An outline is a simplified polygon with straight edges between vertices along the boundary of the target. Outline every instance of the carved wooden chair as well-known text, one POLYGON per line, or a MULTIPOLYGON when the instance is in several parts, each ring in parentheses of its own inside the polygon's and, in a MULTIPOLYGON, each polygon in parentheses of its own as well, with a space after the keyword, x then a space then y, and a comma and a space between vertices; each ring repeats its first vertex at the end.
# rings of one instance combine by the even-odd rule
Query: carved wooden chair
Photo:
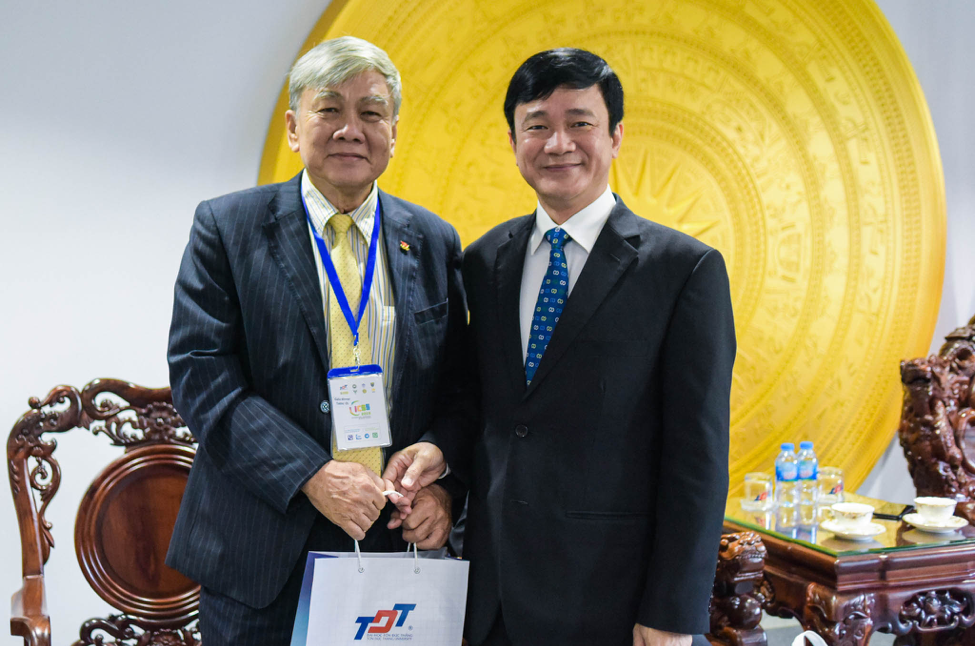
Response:
POLYGON ((899 436, 918 495, 951 497, 958 501, 955 514, 975 524, 975 447, 971 444, 975 439, 975 327, 975 317, 965 326, 949 333, 938 355, 901 362, 901 377, 904 388, 904 400, 899 431, 899 436))
POLYGON ((23 587, 12 598, 11 631, 31 646, 47 646, 51 643, 50 620, 45 599, 44 567, 54 543, 51 524, 44 515, 61 482, 61 468, 54 456, 56 441, 50 436, 80 427, 108 438, 113 445, 124 447, 124 454, 109 464, 90 485, 81 502, 75 524, 75 546, 81 570, 96 593, 120 613, 83 623, 76 645, 197 646, 200 642, 197 626, 199 587, 163 563, 197 443, 171 404, 170 389, 148 389, 117 380, 103 379, 90 382, 80 391, 67 385, 54 388, 43 401, 31 397, 28 411, 14 425, 7 444, 9 478, 17 514, 22 547, 23 587))

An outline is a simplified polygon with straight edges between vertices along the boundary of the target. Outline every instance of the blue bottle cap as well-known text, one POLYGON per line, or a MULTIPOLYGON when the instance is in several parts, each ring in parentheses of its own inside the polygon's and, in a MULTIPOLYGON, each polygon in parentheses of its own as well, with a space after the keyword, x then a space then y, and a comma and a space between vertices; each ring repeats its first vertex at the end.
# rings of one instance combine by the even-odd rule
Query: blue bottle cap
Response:
POLYGON ((800 442, 800 449, 813 449, 814 445, 813 442, 809 441, 802 441, 804 442, 800 442))
POLYGON ((792 443, 785 443, 781 444, 780 449, 784 451, 794 451, 795 447, 796 446, 792 443))

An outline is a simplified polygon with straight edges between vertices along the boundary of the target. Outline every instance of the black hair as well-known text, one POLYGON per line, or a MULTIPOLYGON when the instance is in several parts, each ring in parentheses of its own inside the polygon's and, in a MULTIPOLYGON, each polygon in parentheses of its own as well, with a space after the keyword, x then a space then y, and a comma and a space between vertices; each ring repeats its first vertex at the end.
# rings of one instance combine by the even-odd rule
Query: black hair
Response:
POLYGON ((609 114, 609 128, 611 133, 623 117, 624 96, 622 86, 616 74, 605 60, 589 51, 573 48, 557 48, 538 53, 530 57, 517 69, 509 83, 504 103, 504 113, 510 130, 514 137, 514 113, 517 105, 547 98, 560 86, 576 89, 584 89, 598 84, 609 114))

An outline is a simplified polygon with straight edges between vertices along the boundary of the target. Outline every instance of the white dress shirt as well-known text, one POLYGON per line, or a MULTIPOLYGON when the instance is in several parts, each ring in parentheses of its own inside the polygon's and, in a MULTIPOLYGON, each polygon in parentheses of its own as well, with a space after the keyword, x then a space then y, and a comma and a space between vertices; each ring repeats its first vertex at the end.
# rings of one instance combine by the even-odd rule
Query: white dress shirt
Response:
MULTIPOLYGON (((536 209, 535 225, 527 247, 520 294, 520 317, 523 352, 521 356, 526 357, 531 334, 531 324, 542 282, 548 270, 551 245, 545 238, 545 232, 558 226, 539 202, 536 209)), ((571 239, 564 247, 569 276, 568 293, 570 295, 592 249, 615 204, 615 199, 609 186, 596 200, 573 215, 561 226, 571 239)))

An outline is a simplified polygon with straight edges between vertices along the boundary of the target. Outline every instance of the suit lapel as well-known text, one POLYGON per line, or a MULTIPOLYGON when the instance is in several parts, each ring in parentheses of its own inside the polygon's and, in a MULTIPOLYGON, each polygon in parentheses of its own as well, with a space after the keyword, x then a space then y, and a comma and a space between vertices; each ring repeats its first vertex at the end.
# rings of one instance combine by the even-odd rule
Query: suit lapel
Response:
POLYGON ((636 257, 639 233, 637 218, 617 196, 617 202, 590 253, 583 269, 566 303, 565 307, 526 394, 530 395, 551 371, 636 257))
POLYGON ((494 275, 496 279, 498 328, 501 334, 501 351, 503 355, 503 361, 508 368, 516 393, 522 393, 526 390, 525 358, 522 353, 522 346, 520 316, 520 293, 527 246, 534 221, 534 215, 528 215, 513 221, 506 240, 498 247, 494 275))
POLYGON ((387 378, 393 378, 394 410, 407 410, 405 406, 395 404, 396 394, 403 392, 402 383, 406 363, 410 357, 414 328, 413 309, 414 295, 417 281, 418 265, 423 237, 411 227, 408 213, 396 205, 384 191, 379 191, 382 218, 381 231, 393 289, 396 312, 396 330, 395 335, 396 345, 393 374, 387 378), (409 252, 404 252, 399 245, 403 241, 409 246, 409 252))
POLYGON ((270 253, 287 278, 318 349, 323 368, 327 371, 329 364, 327 340, 324 317, 324 308, 319 280, 306 217, 300 194, 300 175, 281 185, 277 194, 268 206, 268 216, 264 224, 264 232, 268 239, 270 253))

